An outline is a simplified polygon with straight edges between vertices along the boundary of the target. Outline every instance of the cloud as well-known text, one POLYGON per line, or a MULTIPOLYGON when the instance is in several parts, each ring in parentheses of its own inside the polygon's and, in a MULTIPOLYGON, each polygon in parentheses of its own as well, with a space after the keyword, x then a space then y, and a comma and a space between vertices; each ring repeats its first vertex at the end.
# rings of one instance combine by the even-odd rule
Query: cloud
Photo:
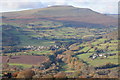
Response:
POLYGON ((83 7, 88 8, 89 8, 95 11, 102 13, 112 13, 110 14, 118 13, 118 2, 111 2, 113 1, 108 2, 102 1, 104 2, 97 1, 99 2, 76 2, 70 3, 77 7, 85 8, 83 7))
POLYGON ((20 10, 31 9, 40 8, 47 7, 43 5, 45 4, 43 4, 39 2, 40 3, 36 2, 2 2, 1 6, 2 6, 0 9, 0 11, 5 12, 11 11, 15 11, 18 10, 16 11, 20 10))
POLYGON ((95 11, 103 13, 112 13, 110 14, 117 13, 118 11, 118 1, 120 0, 58 0, 60 1, 56 0, 33 0, 35 1, 31 0, 22 0, 18 1, 14 0, 2 0, 0 4, 2 7, 1 9, 0 7, 0 10, 1 12, 12 11, 30 9, 41 8, 49 6, 58 5, 71 5, 76 7, 85 8, 89 8, 95 11))

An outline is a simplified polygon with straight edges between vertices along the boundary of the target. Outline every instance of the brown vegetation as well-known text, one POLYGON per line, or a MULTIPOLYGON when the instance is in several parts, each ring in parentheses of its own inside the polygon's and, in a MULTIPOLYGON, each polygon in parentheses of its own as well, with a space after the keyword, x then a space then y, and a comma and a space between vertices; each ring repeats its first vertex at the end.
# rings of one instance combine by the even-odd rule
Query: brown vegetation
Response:
POLYGON ((18 73, 16 78, 32 78, 33 75, 35 75, 34 71, 30 70, 25 70, 23 71, 22 71, 18 73))
MULTIPOLYGON (((44 56, 32 56, 26 55, 23 55, 19 56, 12 56, 12 57, 9 61, 9 63, 14 63, 27 64, 34 64, 41 63, 46 60, 46 57, 44 56)), ((2 63, 7 63, 5 62, 6 60, 7 58, 8 60, 7 56, 2 56, 2 63)), ((1 57, 1 56, 0 55, 0 57, 1 57)))

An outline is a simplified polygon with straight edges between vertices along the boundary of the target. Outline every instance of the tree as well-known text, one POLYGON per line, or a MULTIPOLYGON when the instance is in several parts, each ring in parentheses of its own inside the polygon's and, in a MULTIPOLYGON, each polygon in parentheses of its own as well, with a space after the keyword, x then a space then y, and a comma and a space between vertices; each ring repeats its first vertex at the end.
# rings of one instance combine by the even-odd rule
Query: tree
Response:
POLYGON ((11 53, 8 57, 10 60, 12 58, 12 54, 11 53))
POLYGON ((33 75, 34 77, 35 73, 33 70, 27 69, 29 70, 24 70, 18 73, 17 77, 15 78, 32 78, 33 75))
POLYGON ((55 75, 53 76, 56 78, 67 78, 66 74, 64 72, 60 72, 55 75))

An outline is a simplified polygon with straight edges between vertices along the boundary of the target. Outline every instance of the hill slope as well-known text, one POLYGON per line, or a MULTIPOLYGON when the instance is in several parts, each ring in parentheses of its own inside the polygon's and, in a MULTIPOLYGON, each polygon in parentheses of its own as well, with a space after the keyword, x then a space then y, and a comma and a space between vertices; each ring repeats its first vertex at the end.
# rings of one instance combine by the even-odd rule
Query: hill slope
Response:
POLYGON ((35 19, 35 18, 39 19, 37 18, 44 19, 56 20, 61 21, 71 21, 88 23, 95 24, 108 25, 106 26, 111 25, 117 25, 117 19, 115 19, 109 16, 107 16, 103 14, 98 13, 90 9, 86 8, 78 8, 71 6, 53 6, 51 7, 43 8, 39 9, 27 10, 23 11, 13 12, 3 13, 4 18, 5 17, 8 17, 8 19, 35 19))
POLYGON ((3 45, 6 46, 11 46, 20 45, 18 46, 32 45, 36 46, 43 45, 41 46, 46 45, 46 46, 54 44, 55 41, 61 41, 74 42, 85 38, 90 39, 96 38, 102 35, 108 33, 106 32, 112 30, 111 28, 115 28, 113 27, 111 27, 108 29, 107 27, 112 26, 115 26, 116 28, 117 19, 101 14, 86 8, 78 8, 71 6, 53 6, 51 7, 39 9, 29 10, 22 11, 12 12, 3 13, 2 18, 3 23, 2 24, 3 30, 2 28, 3 36, 3 45), (92 30, 88 28, 96 28, 92 30), (102 28, 102 30, 96 29, 98 28, 102 28), (89 29, 86 29, 87 28, 89 29))

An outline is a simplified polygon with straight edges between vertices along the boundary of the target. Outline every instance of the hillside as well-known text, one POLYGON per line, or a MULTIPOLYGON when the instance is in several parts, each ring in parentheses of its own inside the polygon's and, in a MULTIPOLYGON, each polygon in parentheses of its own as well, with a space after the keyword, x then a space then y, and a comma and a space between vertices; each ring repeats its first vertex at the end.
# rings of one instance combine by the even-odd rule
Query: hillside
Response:
POLYGON ((118 14, 106 14, 104 15, 110 16, 114 18, 118 18, 118 14))
POLYGON ((11 12, 3 13, 3 16, 8 18, 3 18, 3 22, 6 22, 7 19, 7 23, 9 21, 13 21, 11 20, 15 21, 12 19, 15 19, 19 21, 21 21, 21 18, 23 21, 23 19, 27 20, 24 22, 30 22, 32 18, 35 21, 47 19, 48 20, 66 21, 72 21, 74 22, 87 24, 88 23, 92 24, 107 25, 107 26, 110 25, 116 25, 117 23, 117 19, 115 19, 109 16, 104 15, 87 8, 79 8, 71 6, 54 6, 45 8, 38 9, 28 10, 15 12, 11 12))
POLYGON ((119 38, 118 32, 117 19, 103 14, 98 13, 90 9, 86 8, 78 8, 71 6, 53 6, 51 7, 43 8, 39 9, 27 10, 23 11, 11 12, 3 13, 2 17, 1 17, 3 22, 0 25, 2 32, 2 44, 1 42, 2 46, 1 52, 4 53, 0 55, 0 58, 2 58, 2 62, 0 65, 2 65, 2 72, 0 75, 0 77, 7 78, 32 78, 30 79, 39 78, 54 78, 52 79, 64 78, 68 79, 69 78, 118 78, 119 67, 118 58, 120 50, 118 48, 119 38))
POLYGON ((116 28, 115 24, 117 23, 116 19, 96 12, 90 9, 86 8, 78 8, 71 6, 53 6, 51 7, 43 8, 39 9, 27 10, 24 11, 10 12, 3 13, 2 18, 3 23, 1 24, 3 28, 2 30, 3 32, 3 45, 9 46, 13 46, 17 45, 22 46, 33 45, 35 46, 42 45, 46 46, 55 44, 55 41, 59 41, 63 40, 69 42, 76 42, 77 40, 81 42, 81 40, 90 39, 99 37, 103 34, 108 33, 109 31, 113 31, 112 27, 116 28), (108 28, 106 27, 110 27, 108 32, 106 32, 108 28), (99 30, 99 28, 103 28, 105 30, 99 30), (90 28, 95 28, 92 30, 88 28, 90 28), (82 31, 83 29, 84 31, 84 32, 82 31), (8 40, 9 38, 9 42, 8 40), (86 29, 87 28, 89 29, 86 29))

